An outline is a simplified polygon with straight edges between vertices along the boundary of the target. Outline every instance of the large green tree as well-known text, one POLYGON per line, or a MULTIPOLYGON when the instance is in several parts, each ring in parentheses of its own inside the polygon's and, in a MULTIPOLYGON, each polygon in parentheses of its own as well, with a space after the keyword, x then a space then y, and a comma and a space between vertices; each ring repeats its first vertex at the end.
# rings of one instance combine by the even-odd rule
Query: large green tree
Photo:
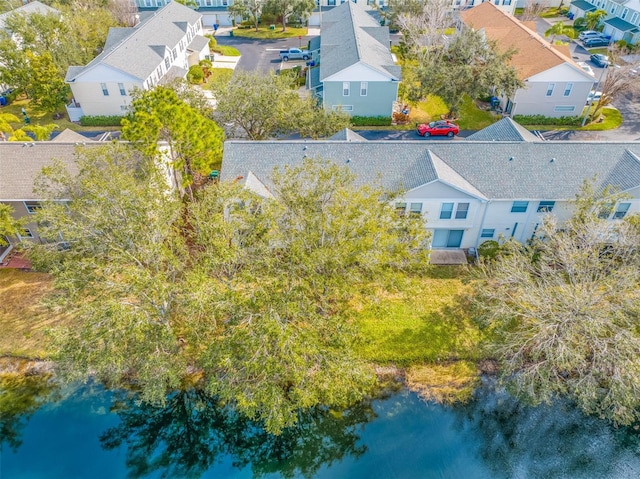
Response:
POLYGON ((54 169, 48 170, 46 197, 71 199, 68 205, 46 202, 37 217, 44 223, 42 235, 54 238, 61 234, 66 245, 33 245, 30 253, 35 266, 50 271, 55 277, 60 305, 73 317, 72 325, 56 334, 60 364, 72 378, 92 372, 116 385, 134 380, 146 400, 162 401, 166 393, 188 382, 193 373, 202 378, 201 387, 248 417, 265 423, 267 430, 277 433, 297 422, 300 411, 317 406, 344 406, 364 397, 375 381, 372 369, 353 352, 359 333, 348 318, 349 301, 355 293, 370 294, 367 285, 399 270, 426 262, 425 242, 427 234, 421 217, 398 215, 392 203, 393 195, 375 186, 356 188, 354 176, 345 168, 321 160, 307 160, 301 165, 273 172, 272 198, 257 196, 237 183, 212 183, 199 191, 184 209, 166 189, 165 177, 153 164, 126 151, 122 145, 106 151, 92 149, 79 161, 79 174, 73 178, 54 169))
POLYGON ((181 100, 171 88, 157 87, 152 90, 136 92, 132 105, 132 115, 122 120, 122 134, 124 138, 135 143, 148 157, 155 157, 166 147, 174 169, 182 175, 176 183, 185 187, 192 198, 192 183, 198 183, 214 169, 219 169, 221 163, 224 134, 221 128, 213 121, 203 116, 200 112, 181 100))
POLYGON ((0 203, 0 246, 5 246, 8 244, 5 238, 9 236, 14 236, 19 233, 24 221, 21 221, 14 218, 14 209, 9 205, 4 203, 0 203))
POLYGON ((515 392, 535 403, 548 402, 557 396, 568 396, 582 409, 621 424, 630 424, 640 419, 640 315, 638 287, 640 279, 640 263, 638 231, 625 221, 610 220, 618 203, 625 200, 608 194, 595 195, 588 189, 575 203, 575 215, 561 224, 551 213, 544 218, 530 247, 509 242, 504 252, 485 270, 486 284, 478 290, 497 340, 493 350, 501 362, 503 374, 515 392))
POLYGON ((419 88, 409 91, 409 100, 416 101, 429 94, 440 96, 450 108, 450 114, 455 115, 464 95, 476 98, 488 95, 492 91, 512 96, 523 83, 518 77, 515 69, 508 64, 514 50, 500 51, 495 42, 488 41, 481 31, 475 31, 469 28, 465 28, 457 34, 445 45, 436 45, 422 49, 420 54, 415 56, 415 61, 407 64, 407 68, 414 70, 415 76, 419 81, 419 88))
POLYGON ((306 21, 313 11, 316 6, 314 0, 266 0, 263 8, 263 12, 277 16, 281 20, 282 26, 282 31, 286 31, 286 27, 288 22, 291 17, 295 17, 300 19, 306 21))
POLYGON ((36 268, 53 273, 57 293, 56 304, 67 312, 71 319, 68 327, 57 330, 53 336, 57 363, 66 377, 84 379, 91 373, 109 384, 120 384, 129 378, 136 380, 144 399, 162 401, 168 388, 177 388, 186 370, 186 362, 180 348, 178 326, 175 321, 178 280, 185 261, 185 247, 175 229, 180 226, 181 202, 169 192, 166 177, 155 161, 147 159, 128 146, 115 143, 104 147, 79 149, 76 175, 72 175, 59 164, 47 168, 38 188, 42 198, 50 198, 37 213, 41 236, 53 240, 44 244, 32 244, 28 253, 36 268))
POLYGON ((255 31, 258 31, 258 26, 263 7, 263 2, 260 0, 238 0, 233 2, 233 4, 228 7, 229 14, 233 16, 239 16, 246 20, 250 21, 254 25, 255 31))
POLYGON ((312 99, 302 99, 293 87, 293 78, 287 75, 251 73, 237 71, 229 84, 221 84, 213 91, 218 105, 213 117, 223 124, 231 124, 241 132, 253 140, 262 140, 281 134, 300 132, 302 136, 317 137, 328 136, 350 125, 350 117, 345 112, 327 112, 317 107, 312 99))
POLYGON ((39 109, 43 111, 56 113, 63 109, 69 99, 70 93, 70 87, 59 74, 51 56, 48 52, 37 54, 27 51, 26 55, 28 59, 31 71, 31 84, 28 91, 34 105, 39 109))

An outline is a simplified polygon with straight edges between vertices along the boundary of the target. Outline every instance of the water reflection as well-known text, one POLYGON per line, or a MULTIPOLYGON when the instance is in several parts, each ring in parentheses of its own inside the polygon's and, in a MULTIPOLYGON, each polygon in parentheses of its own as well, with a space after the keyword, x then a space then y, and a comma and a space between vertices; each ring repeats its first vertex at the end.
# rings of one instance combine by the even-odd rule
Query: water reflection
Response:
POLYGON ((101 443, 108 450, 126 445, 126 462, 131 477, 143 477, 160 470, 163 477, 198 477, 224 456, 230 456, 234 467, 241 469, 249 465, 255 478, 276 472, 286 478, 300 477, 313 478, 318 470, 346 457, 357 458, 366 453, 367 447, 359 443, 358 431, 376 416, 369 401, 362 403, 357 407, 340 412, 316 409, 301 415, 297 427, 286 429, 279 437, 269 434, 257 423, 237 414, 231 408, 219 406, 216 400, 197 390, 190 390, 172 394, 164 408, 136 404, 135 397, 122 395, 115 401, 113 411, 121 418, 121 423, 102 434, 101 443))
POLYGON ((15 450, 21 445, 21 432, 28 422, 29 418, 45 403, 54 399, 57 388, 48 375, 0 374, 0 445, 5 443, 15 450))
POLYGON ((523 405, 504 392, 496 392, 493 387, 485 386, 477 391, 477 400, 465 408, 458 420, 458 427, 466 430, 480 446, 479 452, 483 460, 497 476, 512 478, 640 478, 640 434, 636 428, 615 428, 608 423, 595 417, 586 416, 566 401, 558 401, 554 404, 535 407, 523 405))

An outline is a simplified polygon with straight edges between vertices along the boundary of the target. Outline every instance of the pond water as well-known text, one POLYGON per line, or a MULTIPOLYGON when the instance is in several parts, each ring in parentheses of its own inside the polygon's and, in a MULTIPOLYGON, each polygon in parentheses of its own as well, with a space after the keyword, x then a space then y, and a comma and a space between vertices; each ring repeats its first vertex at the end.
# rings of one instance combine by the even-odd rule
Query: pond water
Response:
POLYGON ((1 479, 166 477, 241 478, 449 478, 492 479, 513 478, 640 478, 640 434, 631 429, 615 429, 605 422, 585 416, 566 404, 556 404, 552 407, 523 407, 504 393, 497 393, 487 386, 480 390, 475 401, 465 406, 447 407, 425 403, 412 393, 404 391, 395 392, 342 412, 319 410, 301 416, 299 426, 277 437, 266 434, 259 425, 243 418, 194 391, 172 395, 163 409, 136 405, 135 398, 125 393, 107 391, 95 384, 61 391, 41 402, 33 401, 25 407, 7 407, 7 394, 0 393, 0 430, 1 436, 0 475, 1 479))

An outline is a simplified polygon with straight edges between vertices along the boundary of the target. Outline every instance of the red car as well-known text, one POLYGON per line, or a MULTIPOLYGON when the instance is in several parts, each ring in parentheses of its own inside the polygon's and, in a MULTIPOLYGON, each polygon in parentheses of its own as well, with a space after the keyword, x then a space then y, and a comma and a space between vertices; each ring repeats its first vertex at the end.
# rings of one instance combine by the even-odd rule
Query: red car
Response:
POLYGON ((432 122, 418 125, 417 129, 417 133, 422 136, 436 136, 436 135, 452 137, 459 133, 459 126, 447 120, 439 120, 432 122))

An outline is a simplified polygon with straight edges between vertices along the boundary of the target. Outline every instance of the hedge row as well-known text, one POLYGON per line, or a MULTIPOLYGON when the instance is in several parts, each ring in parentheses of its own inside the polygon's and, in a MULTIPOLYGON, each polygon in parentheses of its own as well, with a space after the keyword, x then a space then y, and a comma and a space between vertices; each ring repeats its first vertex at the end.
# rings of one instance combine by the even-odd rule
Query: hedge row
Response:
POLYGON ((548 117, 541 115, 514 115, 513 120, 522 125, 547 125, 570 126, 580 126, 583 118, 576 116, 548 117))
POLYGON ((351 116, 351 123, 355 126, 387 126, 391 125, 392 119, 391 117, 381 116, 366 117, 364 116, 351 116))
POLYGON ((80 119, 80 126, 120 126, 123 117, 114 115, 115 116, 82 116, 80 119))

